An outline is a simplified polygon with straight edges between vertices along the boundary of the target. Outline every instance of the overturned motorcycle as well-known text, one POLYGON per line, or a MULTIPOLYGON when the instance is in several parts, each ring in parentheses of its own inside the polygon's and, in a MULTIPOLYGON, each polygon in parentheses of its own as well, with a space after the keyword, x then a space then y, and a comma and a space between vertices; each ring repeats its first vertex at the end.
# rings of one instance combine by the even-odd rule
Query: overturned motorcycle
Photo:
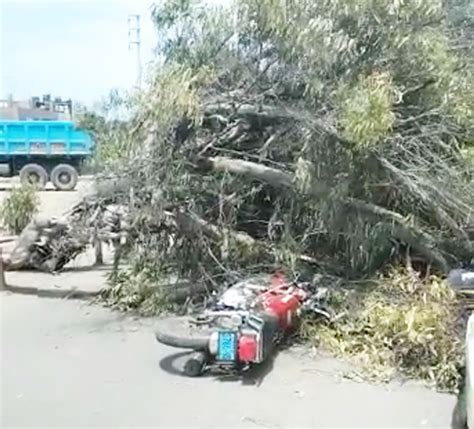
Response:
POLYGON ((188 356, 184 366, 184 373, 188 376, 198 376, 208 370, 223 370, 227 372, 243 372, 255 365, 264 362, 271 354, 275 347, 294 327, 302 312, 307 311, 329 318, 329 313, 325 310, 323 305, 325 290, 311 291, 308 283, 289 282, 281 272, 273 275, 254 278, 236 283, 226 290, 213 304, 197 317, 175 317, 160 321, 155 334, 158 342, 172 347, 194 350, 188 356))

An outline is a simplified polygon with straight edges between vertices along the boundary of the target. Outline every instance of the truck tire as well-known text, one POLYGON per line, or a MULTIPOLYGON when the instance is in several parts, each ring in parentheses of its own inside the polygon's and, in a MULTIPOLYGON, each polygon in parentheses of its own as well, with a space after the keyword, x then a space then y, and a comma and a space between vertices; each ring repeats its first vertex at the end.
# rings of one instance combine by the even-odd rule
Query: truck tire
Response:
POLYGON ((46 170, 42 166, 37 164, 32 163, 30 164, 25 164, 20 171, 20 180, 22 184, 31 184, 36 186, 40 190, 44 189, 48 180, 48 175, 46 170))
POLYGON ((53 168, 51 175, 51 180, 54 186, 57 190, 66 191, 70 191, 74 190, 77 184, 78 180, 78 174, 76 170, 73 166, 66 164, 60 164, 53 168))

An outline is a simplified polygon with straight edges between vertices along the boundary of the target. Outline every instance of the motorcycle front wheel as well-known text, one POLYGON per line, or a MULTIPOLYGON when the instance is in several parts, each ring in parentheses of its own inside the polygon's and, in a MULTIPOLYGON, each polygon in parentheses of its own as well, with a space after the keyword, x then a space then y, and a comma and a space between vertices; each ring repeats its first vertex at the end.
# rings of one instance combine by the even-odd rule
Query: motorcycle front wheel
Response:
POLYGON ((168 346, 177 348, 188 349, 199 351, 208 351, 209 343, 211 333, 211 329, 206 325, 197 325, 193 323, 193 318, 186 316, 181 317, 171 317, 159 320, 155 328, 155 337, 157 341, 168 346))

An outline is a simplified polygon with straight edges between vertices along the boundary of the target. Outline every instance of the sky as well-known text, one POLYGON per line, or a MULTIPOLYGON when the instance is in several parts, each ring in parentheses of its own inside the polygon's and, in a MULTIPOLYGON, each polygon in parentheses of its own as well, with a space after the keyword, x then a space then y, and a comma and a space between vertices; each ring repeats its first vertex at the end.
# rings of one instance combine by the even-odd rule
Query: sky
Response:
POLYGON ((150 7, 156 0, 0 0, 0 98, 5 99, 11 94, 15 99, 24 100, 32 96, 47 94, 72 100, 90 106, 98 102, 113 89, 130 90, 137 84, 137 67, 136 52, 128 49, 128 14, 139 14, 141 18, 142 64, 146 67, 153 59, 153 51, 157 39, 150 17, 150 7))

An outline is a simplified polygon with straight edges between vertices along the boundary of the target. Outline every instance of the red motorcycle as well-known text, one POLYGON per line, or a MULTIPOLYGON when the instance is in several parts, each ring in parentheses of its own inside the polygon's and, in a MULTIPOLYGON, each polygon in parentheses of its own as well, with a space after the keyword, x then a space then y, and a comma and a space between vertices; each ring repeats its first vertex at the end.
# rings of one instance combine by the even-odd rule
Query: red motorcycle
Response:
POLYGON ((156 330, 156 339, 161 343, 178 348, 195 350, 189 356, 184 366, 184 373, 189 376, 198 376, 208 369, 219 369, 227 371, 243 371, 266 360, 280 340, 294 327, 296 321, 303 310, 311 310, 326 317, 330 316, 320 305, 321 293, 311 293, 306 283, 289 282, 283 274, 279 273, 273 275, 249 279, 234 284, 221 295, 215 304, 196 317, 163 319, 156 330))

